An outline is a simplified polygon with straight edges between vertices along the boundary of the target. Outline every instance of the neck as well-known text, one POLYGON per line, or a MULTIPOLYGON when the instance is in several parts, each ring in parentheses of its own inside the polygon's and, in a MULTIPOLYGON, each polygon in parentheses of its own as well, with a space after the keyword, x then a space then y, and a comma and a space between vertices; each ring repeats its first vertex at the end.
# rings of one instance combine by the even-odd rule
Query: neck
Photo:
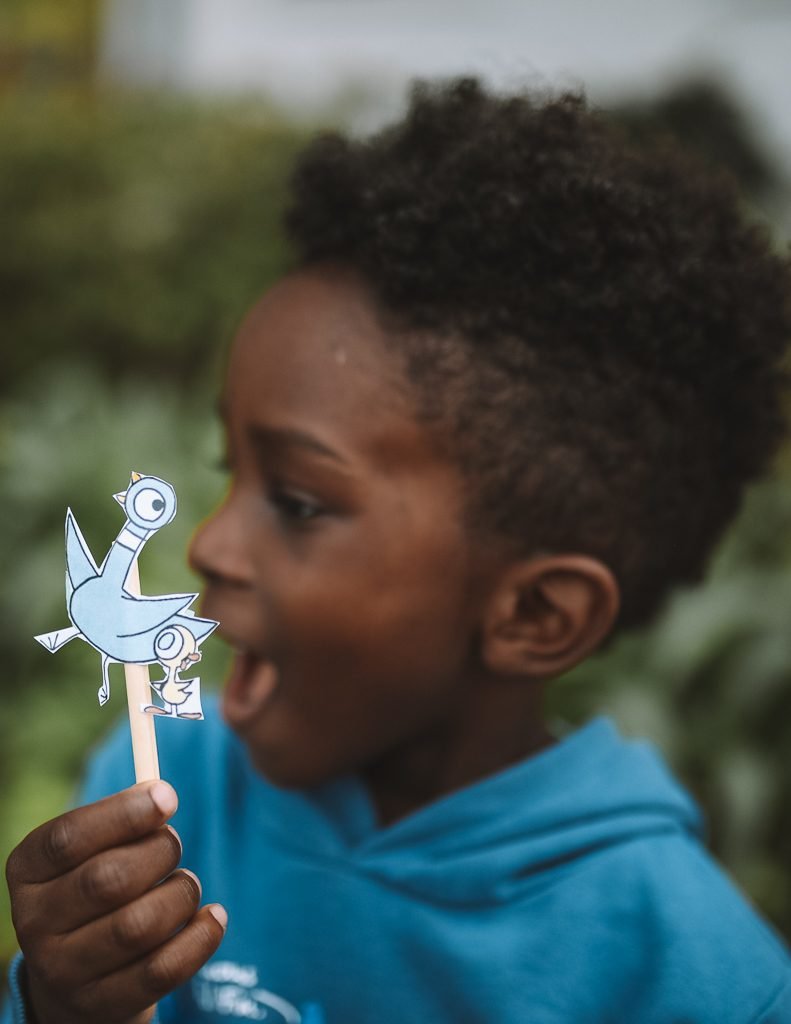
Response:
POLYGON ((117 536, 114 543, 132 552, 138 552, 147 539, 151 532, 143 529, 127 520, 117 536))
POLYGON ((448 794, 504 769, 547 747, 554 742, 544 723, 541 708, 543 689, 541 683, 503 682, 493 689, 482 687, 476 691, 483 697, 474 701, 455 718, 438 723, 434 728, 369 765, 362 773, 381 824, 385 826, 448 794))

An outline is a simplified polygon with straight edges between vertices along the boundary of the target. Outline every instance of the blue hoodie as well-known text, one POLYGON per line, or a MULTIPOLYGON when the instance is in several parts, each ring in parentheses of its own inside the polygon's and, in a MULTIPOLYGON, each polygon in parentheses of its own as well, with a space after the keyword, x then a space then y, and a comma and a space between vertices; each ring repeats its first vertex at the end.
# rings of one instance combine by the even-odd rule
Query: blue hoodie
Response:
MULTIPOLYGON (((173 822, 182 837, 185 863, 203 882, 204 900, 221 902, 229 912, 229 930, 218 953, 189 984, 159 1004, 160 1024, 204 1024, 257 1019, 272 1024, 574 1024, 778 1024, 791 1022, 791 968, 787 952, 701 847, 699 814, 648 743, 623 740, 609 721, 600 718, 532 758, 428 805, 389 827, 379 828, 365 789, 355 777, 338 780, 312 793, 277 790, 253 771, 242 746, 210 709, 204 726, 169 723, 159 730, 162 773, 179 790, 180 808, 173 822)), ((83 797, 87 802, 129 785, 133 777, 127 730, 123 730, 94 758, 83 797)), ((20 999, 6 1009, 5 1022, 24 1020, 20 999)))

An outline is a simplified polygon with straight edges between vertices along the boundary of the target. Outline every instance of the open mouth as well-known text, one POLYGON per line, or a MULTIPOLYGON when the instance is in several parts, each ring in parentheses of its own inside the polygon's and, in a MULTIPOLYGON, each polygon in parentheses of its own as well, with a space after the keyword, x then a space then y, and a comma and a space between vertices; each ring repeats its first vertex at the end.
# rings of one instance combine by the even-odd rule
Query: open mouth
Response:
POLYGON ((237 728, 246 726, 263 711, 277 685, 277 670, 272 662, 261 658, 249 651, 237 651, 225 688, 223 703, 224 716, 230 725, 237 728))

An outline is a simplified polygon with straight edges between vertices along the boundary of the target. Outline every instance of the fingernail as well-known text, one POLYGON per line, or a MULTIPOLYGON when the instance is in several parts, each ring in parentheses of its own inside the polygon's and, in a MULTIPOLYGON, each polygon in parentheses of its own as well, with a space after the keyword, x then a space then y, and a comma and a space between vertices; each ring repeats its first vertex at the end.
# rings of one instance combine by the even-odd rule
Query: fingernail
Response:
POLYGON ((152 800, 161 813, 167 817, 169 817, 174 813, 178 806, 178 798, 174 789, 167 783, 163 781, 158 781, 150 788, 149 793, 152 800))
POLYGON ((198 888, 199 894, 203 895, 202 894, 202 886, 200 881, 196 874, 190 870, 185 868, 179 869, 191 877, 195 882, 198 888))
POLYGON ((171 825, 167 824, 163 827, 166 829, 173 835, 177 842, 183 854, 183 845, 178 834, 174 828, 171 825))
POLYGON ((217 904, 213 904, 208 908, 213 917, 218 921, 224 931, 227 929, 228 917, 227 913, 221 905, 217 904))

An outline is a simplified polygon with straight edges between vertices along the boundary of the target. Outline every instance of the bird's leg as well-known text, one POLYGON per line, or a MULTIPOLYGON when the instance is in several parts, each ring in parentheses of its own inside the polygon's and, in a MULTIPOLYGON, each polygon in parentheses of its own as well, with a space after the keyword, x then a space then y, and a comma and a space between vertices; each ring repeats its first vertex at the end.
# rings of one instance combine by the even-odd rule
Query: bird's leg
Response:
POLYGON ((98 699, 100 706, 104 706, 109 699, 110 694, 109 687, 109 665, 110 659, 108 655, 102 654, 102 684, 98 692, 98 699))

